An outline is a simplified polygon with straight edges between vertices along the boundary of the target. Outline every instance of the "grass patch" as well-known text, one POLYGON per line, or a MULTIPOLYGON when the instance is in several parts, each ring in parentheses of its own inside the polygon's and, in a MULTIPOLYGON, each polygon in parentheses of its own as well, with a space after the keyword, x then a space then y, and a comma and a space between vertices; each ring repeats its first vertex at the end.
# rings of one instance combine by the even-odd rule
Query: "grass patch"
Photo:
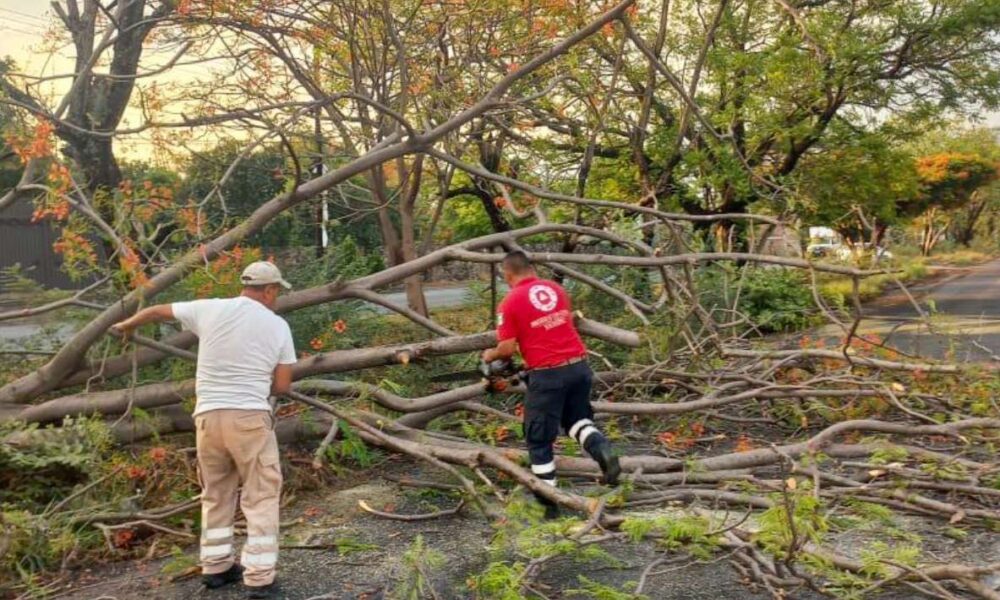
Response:
POLYGON ((994 259, 993 255, 974 250, 965 249, 934 255, 925 259, 928 264, 935 265, 960 267, 976 265, 994 259))
MULTIPOLYGON (((901 271, 893 274, 875 275, 861 280, 859 286, 859 294, 862 301, 868 301, 878 297, 895 287, 897 281, 906 284, 911 284, 927 277, 929 273, 928 265, 922 260, 914 260, 902 266, 901 271)), ((852 280, 848 277, 837 276, 819 279, 819 290, 822 297, 831 304, 841 307, 850 305, 853 286, 852 280)))

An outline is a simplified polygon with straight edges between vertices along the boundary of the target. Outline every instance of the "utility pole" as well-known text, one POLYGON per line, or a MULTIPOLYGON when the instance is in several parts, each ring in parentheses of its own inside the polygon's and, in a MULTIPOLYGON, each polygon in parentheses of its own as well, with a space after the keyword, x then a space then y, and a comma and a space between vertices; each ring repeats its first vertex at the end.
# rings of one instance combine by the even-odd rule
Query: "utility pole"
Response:
MULTIPOLYGON (((323 256, 329 244, 329 237, 327 229, 327 224, 329 220, 329 210, 326 192, 322 192, 318 198, 315 217, 316 221, 316 230, 315 241, 317 258, 323 256)), ((316 155, 312 168, 312 174, 314 179, 323 175, 325 171, 324 150, 324 144, 321 127, 321 108, 317 106, 314 115, 314 132, 316 144, 316 155)))

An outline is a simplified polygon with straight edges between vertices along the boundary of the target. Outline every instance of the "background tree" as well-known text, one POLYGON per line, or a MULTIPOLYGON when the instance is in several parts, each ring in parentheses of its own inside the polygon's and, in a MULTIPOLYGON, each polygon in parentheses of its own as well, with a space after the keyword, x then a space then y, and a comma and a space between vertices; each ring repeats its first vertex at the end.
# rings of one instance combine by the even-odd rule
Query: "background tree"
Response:
POLYGON ((886 136, 873 134, 856 140, 854 133, 848 133, 849 140, 833 140, 832 149, 825 151, 821 148, 805 157, 795 179, 799 193, 795 211, 805 224, 830 227, 836 230, 850 243, 869 242, 879 246, 889 226, 899 223, 898 206, 914 198, 920 192, 917 170, 911 155, 892 146, 886 136))
POLYGON ((920 192, 913 201, 901 203, 900 208, 901 214, 914 218, 921 232, 920 249, 926 257, 948 230, 952 223, 954 212, 966 209, 978 190, 997 179, 997 163, 972 154, 940 153, 920 157, 915 161, 921 187, 920 192))

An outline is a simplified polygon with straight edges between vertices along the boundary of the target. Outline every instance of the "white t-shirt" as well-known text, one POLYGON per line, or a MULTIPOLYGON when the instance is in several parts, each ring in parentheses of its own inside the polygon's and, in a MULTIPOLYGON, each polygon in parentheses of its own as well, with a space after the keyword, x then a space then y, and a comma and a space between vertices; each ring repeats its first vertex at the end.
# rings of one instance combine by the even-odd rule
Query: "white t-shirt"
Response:
POLYGON ((279 364, 294 364, 296 359, 292 336, 287 322, 262 304, 252 299, 240 296, 235 298, 199 300, 172 304, 174 318, 199 338, 196 380, 197 401, 194 415, 217 409, 270 410, 268 401, 275 367, 279 364))

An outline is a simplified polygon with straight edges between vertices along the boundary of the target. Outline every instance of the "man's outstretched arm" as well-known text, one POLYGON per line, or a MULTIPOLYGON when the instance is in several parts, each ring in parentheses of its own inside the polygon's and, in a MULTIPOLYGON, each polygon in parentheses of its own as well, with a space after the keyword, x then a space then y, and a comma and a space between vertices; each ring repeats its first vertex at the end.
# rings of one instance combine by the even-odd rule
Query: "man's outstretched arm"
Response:
POLYGON ((491 362, 500 359, 506 360, 513 356, 517 351, 518 346, 515 338, 500 341, 495 348, 488 349, 483 353, 482 357, 485 362, 491 362))
POLYGON ((112 326, 112 330, 126 336, 130 335, 135 329, 145 324, 170 320, 175 319, 172 304, 161 304, 145 308, 141 310, 129 318, 119 322, 112 326))

